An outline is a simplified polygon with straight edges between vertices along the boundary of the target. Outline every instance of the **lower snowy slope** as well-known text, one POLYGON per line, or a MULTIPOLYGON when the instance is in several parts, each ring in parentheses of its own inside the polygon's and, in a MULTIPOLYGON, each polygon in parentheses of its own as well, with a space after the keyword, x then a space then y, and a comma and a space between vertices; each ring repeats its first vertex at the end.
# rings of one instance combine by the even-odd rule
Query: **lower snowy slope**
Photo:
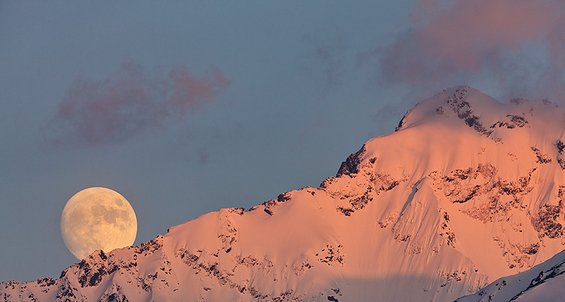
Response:
POLYGON ((499 279, 474 294, 460 298, 456 302, 487 302, 485 301, 498 302, 514 301, 525 302, 554 301, 561 301, 565 300, 565 251, 564 251, 529 270, 519 274, 499 279))
POLYGON ((138 246, 116 250, 108 254, 97 252, 65 270, 58 279, 45 278, 32 282, 7 282, 0 284, 0 300, 83 301, 434 301, 449 301, 475 292, 497 278, 525 271, 560 252, 565 242, 563 233, 565 188, 564 113, 551 103, 517 100, 503 104, 469 87, 458 87, 446 90, 420 103, 405 115, 394 133, 369 140, 361 149, 343 162, 336 176, 327 178, 318 188, 305 188, 281 194, 277 198, 249 209, 224 209, 210 213, 170 229, 168 233, 138 246))

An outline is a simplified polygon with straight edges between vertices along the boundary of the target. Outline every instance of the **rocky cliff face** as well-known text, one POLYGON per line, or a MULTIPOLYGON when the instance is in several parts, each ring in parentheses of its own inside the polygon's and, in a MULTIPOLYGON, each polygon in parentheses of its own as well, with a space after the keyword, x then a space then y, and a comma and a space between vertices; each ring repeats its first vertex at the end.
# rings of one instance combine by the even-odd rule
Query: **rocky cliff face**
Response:
POLYGON ((65 270, 58 279, 45 278, 32 282, 7 282, 0 284, 0 300, 115 301, 360 301, 449 301, 474 292, 500 277, 527 270, 561 251, 565 242, 563 233, 565 186, 563 156, 564 115, 554 104, 516 99, 504 105, 470 87, 458 87, 446 90, 418 104, 405 115, 394 133, 372 139, 343 162, 336 176, 327 178, 319 187, 291 191, 250 209, 222 209, 172 228, 167 233, 139 246, 116 250, 108 254, 97 252, 65 270))

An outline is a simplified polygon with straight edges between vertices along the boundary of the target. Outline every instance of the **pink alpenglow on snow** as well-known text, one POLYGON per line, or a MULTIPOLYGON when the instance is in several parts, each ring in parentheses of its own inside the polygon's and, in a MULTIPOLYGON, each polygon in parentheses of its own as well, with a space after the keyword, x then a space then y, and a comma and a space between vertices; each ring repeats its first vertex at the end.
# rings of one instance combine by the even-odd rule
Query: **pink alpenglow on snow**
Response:
MULTIPOLYGON (((514 100, 504 104, 470 87, 455 87, 444 91, 418 104, 405 115, 394 133, 371 139, 342 163, 336 175, 329 177, 319 186, 289 191, 250 209, 228 208, 209 213, 172 228, 168 232, 138 246, 118 249, 108 253, 97 251, 78 263, 64 270, 59 278, 43 278, 33 282, 0 282, 0 297, 7 301, 33 300, 50 301, 271 301, 450 301, 479 292, 464 301, 484 300, 480 292, 506 297, 529 286, 513 277, 506 279, 513 293, 495 294, 500 286, 484 286, 502 277, 523 272, 518 278, 533 280, 540 269, 550 275, 552 265, 562 263, 562 254, 537 267, 561 251, 565 242, 565 145, 563 112, 557 105, 544 101, 514 100)), ((562 280, 541 276, 538 280, 562 280)), ((545 287, 539 286, 532 295, 545 287)))
POLYGON ((120 69, 104 80, 96 81, 77 80, 72 86, 59 106, 58 111, 51 124, 53 133, 51 140, 57 143, 76 145, 99 145, 116 143, 129 139, 149 128, 158 127, 171 120, 184 119, 190 111, 211 100, 229 85, 229 80, 217 69, 213 70, 210 75, 200 76, 195 75, 185 68, 173 68, 166 77, 158 77, 147 74, 140 65, 129 62, 122 65, 120 69))

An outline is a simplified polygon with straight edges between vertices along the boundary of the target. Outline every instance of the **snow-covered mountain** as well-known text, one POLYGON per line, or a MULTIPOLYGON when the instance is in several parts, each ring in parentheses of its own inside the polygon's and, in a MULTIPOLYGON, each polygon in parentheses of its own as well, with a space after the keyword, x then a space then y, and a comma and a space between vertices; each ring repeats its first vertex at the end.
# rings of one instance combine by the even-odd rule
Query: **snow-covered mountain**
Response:
POLYGON ((327 178, 317 189, 309 187, 284 193, 273 199, 248 210, 233 208, 210 213, 170 229, 168 233, 138 246, 116 250, 108 254, 97 252, 63 271, 59 279, 44 278, 29 283, 7 282, 0 284, 0 300, 147 301, 449 301, 475 292, 496 279, 527 270, 561 252, 564 243, 565 160, 564 113, 555 105, 545 101, 514 100, 502 104, 470 87, 456 87, 444 91, 418 104, 405 115, 394 133, 372 139, 343 162, 336 176, 327 178))
POLYGON ((505 302, 509 301, 526 302, 555 301, 561 301, 565 300, 565 274, 565 250, 550 259, 524 272, 511 276, 499 279, 474 294, 460 298, 455 302, 505 302))

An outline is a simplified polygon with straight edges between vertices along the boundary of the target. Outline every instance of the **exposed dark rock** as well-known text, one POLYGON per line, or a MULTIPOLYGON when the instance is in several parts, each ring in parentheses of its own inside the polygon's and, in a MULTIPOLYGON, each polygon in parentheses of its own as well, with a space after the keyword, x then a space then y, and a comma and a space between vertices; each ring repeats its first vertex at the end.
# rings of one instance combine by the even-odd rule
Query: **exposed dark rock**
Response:
POLYGON ((358 173, 358 169, 361 162, 361 158, 365 151, 366 151, 365 146, 364 144, 363 146, 360 150, 355 153, 350 155, 341 165, 336 175, 336 177, 338 177, 344 175, 349 175, 353 174, 358 173))
POLYGON ((509 129, 520 128, 524 127, 528 122, 523 116, 517 115, 506 115, 507 119, 502 121, 498 121, 489 128, 505 128, 509 129))
POLYGON ((126 296, 122 294, 117 293, 113 293, 109 295, 106 301, 111 302, 127 302, 128 300, 126 296))
POLYGON ((136 254, 146 255, 151 254, 156 251, 162 247, 162 239, 163 237, 164 236, 160 235, 150 241, 144 242, 138 246, 134 247, 133 249, 136 254))
POLYGON ((539 243, 534 243, 536 244, 532 244, 524 248, 523 248, 522 252, 526 253, 524 254, 532 255, 537 254, 537 253, 539 250, 539 243))
POLYGON ((334 246, 329 244, 322 248, 321 251, 316 253, 315 256, 319 258, 317 259, 321 262, 326 264, 330 266, 335 263, 343 264, 344 258, 344 257, 341 251, 342 247, 342 245, 340 245, 334 246))
POLYGON ((519 207, 523 196, 529 193, 534 188, 530 185, 532 173, 534 173, 535 169, 531 170, 527 176, 523 176, 516 180, 506 180, 496 176, 497 170, 492 164, 479 164, 477 168, 457 169, 441 177, 435 172, 430 173, 429 177, 433 180, 435 188, 443 192, 450 202, 464 204, 472 201, 479 196, 487 196, 488 203, 475 205, 463 211, 470 216, 485 221, 492 221, 496 215, 506 212, 513 207, 519 207))
POLYGON ((560 140, 557 140, 556 142, 556 146, 558 150, 559 155, 560 154, 563 154, 565 148, 565 144, 560 140))
POLYGON ((557 140, 555 144, 558 152, 557 153, 557 161, 562 170, 565 170, 565 156, 564 152, 565 148, 565 142, 564 144, 561 140, 557 140))
POLYGON ((405 119, 406 119, 408 113, 406 114, 405 114, 399 122, 396 128, 395 127, 395 131, 399 131, 403 127, 405 123, 405 119))
POLYGON ((480 134, 488 137, 492 134, 493 130, 487 130, 482 124, 479 117, 473 113, 470 103, 466 101, 468 93, 468 88, 461 88, 456 90, 454 94, 448 97, 447 104, 451 108, 453 112, 457 114, 458 118, 464 121, 466 125, 472 128, 480 134))
POLYGON ((46 277, 39 279, 36 281, 39 286, 44 287, 48 287, 54 285, 56 282, 56 280, 52 278, 46 277))
POLYGON ((540 164, 547 164, 552 162, 551 158, 546 154, 541 153, 541 152, 538 148, 534 147, 531 147, 531 149, 535 154, 537 159, 536 162, 540 164))
POLYGON ((291 199, 291 197, 289 192, 284 193, 280 194, 277 197, 277 201, 282 202, 283 202, 287 201, 291 199))
POLYGON ((78 300, 77 295, 76 297, 75 293, 77 289, 71 286, 68 282, 63 282, 59 288, 59 289, 56 296, 56 300, 61 301, 69 301, 69 302, 78 300))
POLYGON ((444 287, 453 282, 459 282, 463 280, 464 275, 466 275, 466 271, 458 271, 458 270, 451 273, 441 273, 443 279, 444 277, 444 282, 439 286, 444 287))
POLYGON ((560 199, 558 205, 551 205, 545 204, 540 210, 537 217, 533 219, 532 223, 535 229, 540 233, 542 237, 547 236, 550 238, 558 238, 563 236, 563 226, 558 221, 562 207, 563 203, 560 199))
POLYGON ((366 207, 369 203, 373 201, 374 197, 379 195, 380 193, 392 190, 398 186, 403 180, 397 180, 393 179, 387 174, 383 174, 368 172, 369 181, 375 186, 369 185, 364 193, 360 195, 352 197, 348 197, 349 199, 349 206, 341 206, 336 209, 346 216, 351 216, 355 211, 360 210, 366 207))
POLYGON ((477 195, 478 192, 481 187, 480 185, 475 185, 471 190, 471 192, 459 200, 454 200, 451 202, 456 203, 464 203, 470 200, 477 195))
POLYGON ((444 238, 444 239, 448 246, 455 247, 454 245, 456 241, 455 236, 455 234, 449 226, 448 224, 450 220, 449 216, 450 215, 446 212, 445 211, 441 217, 442 220, 440 226, 441 231, 440 231, 439 235, 444 238))
POLYGON ((225 209, 231 213, 233 213, 241 216, 242 215, 245 213, 245 209, 243 208, 227 208, 225 209))

